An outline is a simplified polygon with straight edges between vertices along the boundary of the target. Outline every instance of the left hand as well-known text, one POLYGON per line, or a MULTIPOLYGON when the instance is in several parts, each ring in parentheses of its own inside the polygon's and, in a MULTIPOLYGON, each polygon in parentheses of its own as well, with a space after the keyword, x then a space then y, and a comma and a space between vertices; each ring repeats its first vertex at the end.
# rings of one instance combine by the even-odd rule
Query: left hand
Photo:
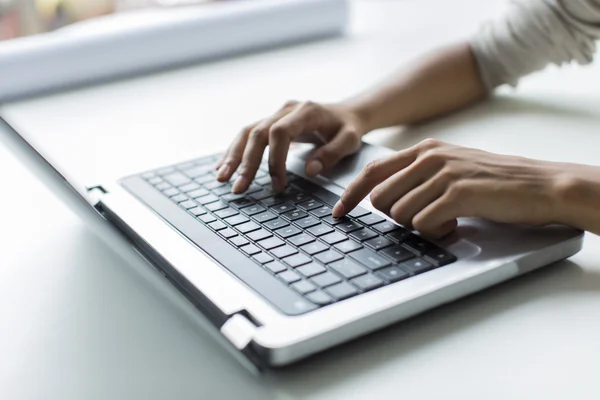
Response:
POLYGON ((441 237, 451 232, 457 225, 457 217, 478 217, 498 222, 540 225, 560 222, 559 205, 561 182, 568 165, 489 153, 478 150, 451 145, 429 138, 419 144, 388 157, 371 162, 348 187, 334 208, 333 215, 339 217, 351 211, 369 192, 372 205, 401 224, 413 227, 426 236, 441 237))

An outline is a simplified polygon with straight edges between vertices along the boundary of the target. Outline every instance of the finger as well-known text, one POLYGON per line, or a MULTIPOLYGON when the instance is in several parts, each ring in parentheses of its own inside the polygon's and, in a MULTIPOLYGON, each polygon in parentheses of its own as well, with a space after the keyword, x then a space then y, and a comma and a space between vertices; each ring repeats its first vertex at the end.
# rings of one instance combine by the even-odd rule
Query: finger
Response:
POLYGON ((238 177, 234 183, 232 189, 232 193, 242 193, 246 191, 250 185, 261 163, 264 151, 268 143, 268 132, 265 127, 268 122, 263 121, 250 132, 246 147, 243 155, 241 164, 238 173, 238 177))
POLYGON ((243 129, 233 142, 217 164, 216 168, 218 171, 217 176, 217 180, 221 182, 228 181, 240 164, 247 142, 249 133, 257 124, 253 124, 243 129))
POLYGON ((318 174, 323 170, 327 169, 338 163, 343 158, 356 152, 361 147, 361 140, 356 132, 349 130, 343 130, 338 133, 330 142, 316 149, 309 157, 306 162, 305 172, 310 176, 314 176, 318 174))
POLYGON ((370 162, 350 184, 334 207, 332 213, 334 217, 341 217, 357 206, 359 202, 369 194, 374 187, 398 171, 404 169, 415 161, 417 154, 414 147, 396 153, 384 158, 370 162))
POLYGON ((386 214, 390 215, 392 206, 400 199, 411 191, 430 179, 441 169, 442 164, 431 158, 419 158, 409 166, 398 172, 375 187, 371 192, 370 199, 373 206, 386 214))
POLYGON ((457 223, 456 219, 461 216, 469 216, 467 215, 461 215, 460 208, 456 202, 447 194, 440 197, 416 215, 413 219, 413 226, 425 236, 433 238, 439 238, 451 232, 456 227, 457 223))
POLYGON ((317 115, 320 109, 311 103, 306 103, 280 119, 271 126, 269 134, 269 171, 271 176, 274 192, 280 192, 285 188, 286 180, 286 161, 290 144, 292 140, 304 133, 315 131, 318 129, 318 120, 317 115))
POLYGON ((438 178, 433 178, 415 188, 397 200, 391 207, 388 214, 391 217, 397 222, 406 226, 414 226, 413 219, 417 214, 440 197, 446 191, 447 183, 444 179, 438 178))
POLYGON ((251 183, 260 165, 266 147, 268 143, 268 139, 269 131, 272 125, 281 118, 291 111, 287 104, 272 116, 263 120, 259 123, 249 132, 246 146, 242 158, 242 166, 239 172, 239 176, 231 189, 233 193, 241 193, 247 190, 251 183))

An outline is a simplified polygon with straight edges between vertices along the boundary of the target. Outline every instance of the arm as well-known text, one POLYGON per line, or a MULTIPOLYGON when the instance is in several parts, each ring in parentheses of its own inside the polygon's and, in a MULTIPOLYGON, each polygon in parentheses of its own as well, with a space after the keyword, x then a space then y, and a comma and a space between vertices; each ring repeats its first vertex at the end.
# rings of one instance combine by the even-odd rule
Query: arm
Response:
POLYGON ((476 60, 468 43, 462 43, 440 49, 423 58, 379 86, 343 103, 364 121, 366 132, 383 127, 412 124, 455 111, 471 104, 485 97, 488 92, 480 76, 476 60))

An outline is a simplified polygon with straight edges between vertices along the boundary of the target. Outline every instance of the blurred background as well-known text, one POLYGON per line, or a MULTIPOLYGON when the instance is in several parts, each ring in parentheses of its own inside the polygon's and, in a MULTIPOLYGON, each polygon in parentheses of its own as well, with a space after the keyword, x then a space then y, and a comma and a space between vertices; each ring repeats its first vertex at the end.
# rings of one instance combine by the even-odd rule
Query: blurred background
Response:
POLYGON ((54 30, 66 25, 100 16, 114 13, 153 7, 172 7, 213 3, 226 0, 0 0, 0 41, 54 30))

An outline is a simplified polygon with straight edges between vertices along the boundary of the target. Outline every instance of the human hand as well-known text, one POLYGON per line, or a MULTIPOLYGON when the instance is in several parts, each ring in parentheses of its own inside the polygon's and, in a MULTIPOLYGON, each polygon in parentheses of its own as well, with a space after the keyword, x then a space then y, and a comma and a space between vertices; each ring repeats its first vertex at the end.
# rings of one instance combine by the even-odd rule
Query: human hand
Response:
POLYGON ((351 211, 369 192, 372 205, 401 224, 413 227, 426 236, 441 237, 451 232, 457 225, 457 217, 479 217, 497 222, 542 225, 565 221, 566 212, 563 208, 565 194, 572 185, 566 170, 583 167, 572 164, 562 164, 494 154, 478 150, 451 145, 432 139, 428 139, 415 146, 398 152, 388 157, 371 162, 348 187, 333 210, 333 216, 339 217, 351 211))
POLYGON ((218 171, 217 178, 220 182, 228 181, 237 169, 239 175, 233 185, 232 193, 242 193, 248 189, 260 165, 265 148, 269 145, 269 169, 272 180, 273 191, 280 192, 286 187, 286 160, 290 143, 294 141, 318 141, 321 145, 309 157, 306 162, 306 174, 313 176, 334 165, 344 157, 355 152, 360 148, 362 136, 366 133, 358 116, 348 107, 341 105, 323 105, 310 102, 302 102, 290 101, 274 114, 242 130, 216 166, 218 171))

